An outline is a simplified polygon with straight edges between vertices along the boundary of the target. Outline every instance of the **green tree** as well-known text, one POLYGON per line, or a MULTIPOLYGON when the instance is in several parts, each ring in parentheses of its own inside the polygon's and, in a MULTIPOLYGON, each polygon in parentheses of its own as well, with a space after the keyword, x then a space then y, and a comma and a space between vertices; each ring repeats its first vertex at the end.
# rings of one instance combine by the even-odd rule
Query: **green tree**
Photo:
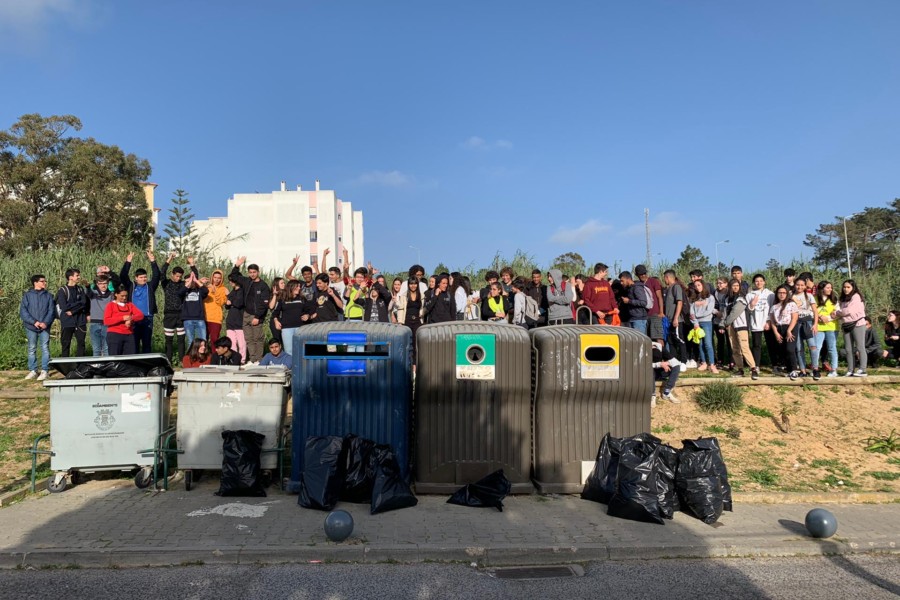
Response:
POLYGON ((162 228, 166 236, 162 247, 169 252, 174 252, 182 256, 196 256, 199 252, 199 238, 192 228, 193 221, 195 217, 190 206, 189 194, 181 189, 177 189, 171 201, 172 205, 169 209, 168 223, 162 228))
POLYGON ((895 199, 888 207, 867 207, 860 212, 846 218, 846 236, 844 217, 835 217, 834 222, 820 225, 814 234, 807 234, 803 244, 814 249, 813 261, 823 269, 839 268, 846 269, 848 248, 850 255, 850 262, 854 272, 872 270, 897 261, 900 257, 900 199, 895 199))
POLYGON ((551 269, 558 269, 563 273, 573 277, 577 274, 585 274, 587 270, 587 266, 583 257, 578 252, 567 252, 553 259, 550 265, 551 269))
POLYGON ((715 270, 708 257, 704 255, 700 249, 687 245, 680 255, 677 261, 672 266, 672 268, 680 278, 686 281, 690 279, 687 276, 690 271, 697 269, 703 271, 707 278, 714 278, 716 275, 715 270))
POLYGON ((0 131, 0 251, 8 255, 62 245, 77 245, 90 249, 105 248, 124 242, 144 247, 153 233, 151 217, 141 185, 152 173, 148 161, 126 153, 116 146, 103 144, 91 138, 80 138, 67 135, 70 130, 80 131, 82 122, 73 115, 43 117, 39 113, 22 116, 9 130, 0 131))

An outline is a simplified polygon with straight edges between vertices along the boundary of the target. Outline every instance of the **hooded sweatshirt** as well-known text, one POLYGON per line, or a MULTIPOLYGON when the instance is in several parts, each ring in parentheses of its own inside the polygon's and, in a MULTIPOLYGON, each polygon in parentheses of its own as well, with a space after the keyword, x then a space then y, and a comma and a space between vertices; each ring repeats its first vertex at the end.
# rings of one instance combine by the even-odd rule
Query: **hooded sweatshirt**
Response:
POLYGON ((205 320, 210 323, 222 323, 224 315, 223 308, 228 297, 228 291, 225 286, 225 277, 223 271, 217 269, 213 272, 213 276, 217 273, 221 275, 224 283, 215 288, 212 284, 207 285, 208 294, 204 300, 205 320))
POLYGON ((103 324, 104 316, 106 305, 113 301, 113 294, 112 290, 108 288, 105 292, 101 292, 94 283, 86 289, 90 304, 89 314, 91 323, 98 324, 103 324))
POLYGON ((562 280, 562 272, 558 269, 550 269, 549 274, 555 283, 546 286, 546 295, 548 306, 548 321, 556 321, 566 319, 572 319, 571 303, 574 302, 574 291, 572 285, 566 285, 562 280))

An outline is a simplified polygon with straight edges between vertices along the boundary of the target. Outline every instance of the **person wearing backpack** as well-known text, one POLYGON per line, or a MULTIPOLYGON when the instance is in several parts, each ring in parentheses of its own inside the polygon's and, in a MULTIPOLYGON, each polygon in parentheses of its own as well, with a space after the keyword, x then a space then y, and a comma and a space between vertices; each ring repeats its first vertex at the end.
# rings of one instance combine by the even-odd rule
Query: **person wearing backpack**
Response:
POLYGON ((513 324, 529 329, 537 328, 540 318, 539 305, 526 291, 526 284, 523 278, 517 276, 510 284, 510 295, 513 300, 513 324))
POLYGON ((546 296, 548 304, 548 325, 573 324, 575 323, 572 312, 571 305, 574 300, 574 291, 571 282, 566 282, 562 280, 562 274, 560 269, 550 269, 548 273, 548 278, 549 284, 546 291, 546 296))
POLYGON ((624 271, 619 274, 619 279, 624 291, 621 301, 626 309, 627 319, 623 319, 623 324, 647 335, 648 312, 654 308, 653 293, 645 286, 643 282, 634 280, 631 272, 624 271))
POLYGON ((59 289, 56 295, 56 301, 61 327, 61 357, 70 357, 72 337, 76 338, 76 356, 81 357, 85 356, 85 343, 87 328, 87 321, 88 299, 84 289, 79 285, 80 273, 79 269, 69 268, 65 274, 68 283, 59 289))

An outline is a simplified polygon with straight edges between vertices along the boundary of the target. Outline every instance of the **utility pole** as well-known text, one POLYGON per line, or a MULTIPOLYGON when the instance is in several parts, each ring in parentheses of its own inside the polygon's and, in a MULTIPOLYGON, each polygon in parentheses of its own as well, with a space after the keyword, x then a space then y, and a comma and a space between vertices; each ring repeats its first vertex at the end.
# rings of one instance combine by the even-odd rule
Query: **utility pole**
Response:
POLYGON ((646 245, 646 265, 649 270, 651 267, 651 244, 650 237, 649 214, 649 209, 646 207, 644 211, 645 215, 645 223, 646 245))

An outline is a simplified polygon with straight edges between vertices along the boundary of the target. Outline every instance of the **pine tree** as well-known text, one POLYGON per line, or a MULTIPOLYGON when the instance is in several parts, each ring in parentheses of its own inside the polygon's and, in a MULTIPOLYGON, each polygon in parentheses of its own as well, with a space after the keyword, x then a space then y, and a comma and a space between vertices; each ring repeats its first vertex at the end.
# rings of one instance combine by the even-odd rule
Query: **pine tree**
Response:
POLYGON ((189 194, 183 190, 179 189, 175 191, 175 196, 172 200, 172 205, 169 209, 169 219, 163 230, 167 237, 161 247, 183 256, 190 256, 198 254, 199 238, 192 230, 192 224, 195 217, 190 207, 189 194))

